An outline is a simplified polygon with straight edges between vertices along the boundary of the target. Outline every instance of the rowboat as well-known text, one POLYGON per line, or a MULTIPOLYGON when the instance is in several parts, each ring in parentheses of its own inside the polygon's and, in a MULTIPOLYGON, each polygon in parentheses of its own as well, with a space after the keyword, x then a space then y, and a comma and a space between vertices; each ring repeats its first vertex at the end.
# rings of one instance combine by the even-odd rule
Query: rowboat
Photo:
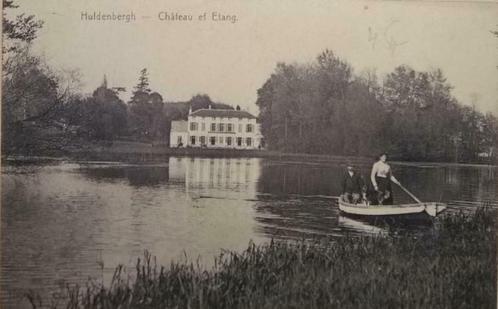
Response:
POLYGON ((368 205, 364 203, 353 204, 345 201, 341 198, 339 198, 338 203, 340 210, 345 213, 354 215, 371 216, 386 216, 407 215, 425 213, 432 217, 434 217, 445 209, 446 209, 447 205, 443 203, 435 202, 427 202, 406 204, 390 205, 368 205))

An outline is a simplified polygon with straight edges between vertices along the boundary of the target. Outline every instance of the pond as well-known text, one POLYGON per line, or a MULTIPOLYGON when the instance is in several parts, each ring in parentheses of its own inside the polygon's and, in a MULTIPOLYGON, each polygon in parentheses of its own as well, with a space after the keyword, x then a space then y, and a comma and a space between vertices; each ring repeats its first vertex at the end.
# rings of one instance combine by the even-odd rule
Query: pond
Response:
MULTIPOLYGON (((338 163, 281 161, 274 159, 246 158, 203 158, 171 157, 160 162, 144 162, 137 164, 114 162, 55 160, 25 163, 13 162, 2 166, 1 267, 1 308, 18 308, 26 305, 23 295, 30 290, 40 294, 45 303, 50 302, 51 294, 70 284, 85 284, 90 277, 98 282, 109 280, 116 266, 121 263, 132 269, 135 262, 147 249, 157 259, 157 263, 166 266, 173 260, 181 261, 188 259, 209 267, 221 250, 244 250, 251 240, 256 243, 266 242, 272 238, 297 240, 324 237, 340 237, 345 234, 381 233, 385 228, 339 215, 336 201, 345 167, 338 163)), ((423 201, 441 201, 449 204, 448 211, 470 211, 483 203, 497 207, 496 167, 434 164, 393 164, 394 173, 400 182, 423 201)), ((408 202, 411 198, 395 187, 394 195, 397 202, 408 202)), ((372 161, 357 166, 366 177, 372 161)), ((424 229, 431 227, 416 224, 405 228, 424 229)))

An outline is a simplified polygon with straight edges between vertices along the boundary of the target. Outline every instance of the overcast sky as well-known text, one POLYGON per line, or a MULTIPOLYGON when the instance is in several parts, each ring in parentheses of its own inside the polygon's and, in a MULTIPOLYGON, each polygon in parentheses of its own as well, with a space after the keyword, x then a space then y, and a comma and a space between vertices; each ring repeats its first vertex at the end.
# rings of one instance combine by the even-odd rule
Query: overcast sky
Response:
MULTIPOLYGON (((78 68, 83 76, 83 92, 90 92, 100 84, 105 73, 111 86, 121 86, 131 90, 136 83, 140 70, 145 67, 149 70, 151 88, 161 93, 166 101, 188 100, 193 94, 206 93, 214 100, 244 107, 255 113, 257 91, 273 71, 277 62, 312 62, 320 52, 328 48, 350 63, 357 73, 374 67, 381 77, 398 65, 407 64, 417 70, 441 68, 454 88, 453 94, 463 103, 471 104, 472 100, 481 111, 491 111, 498 116, 498 39, 489 32, 498 29, 498 3, 487 2, 349 1, 315 0, 311 1, 215 0, 211 1, 159 0, 102 0, 84 1, 62 0, 18 0, 19 8, 12 12, 35 14, 46 22, 34 46, 57 68, 78 68), (122 14, 134 12, 136 20, 131 22, 82 20, 82 11, 92 16, 94 12, 122 14), (192 14, 194 21, 159 21, 159 12, 192 14), (212 12, 237 16, 237 22, 214 22, 209 19, 212 12), (206 11, 208 20, 203 22, 196 19, 206 11)), ((128 99, 129 93, 122 96, 128 99)))

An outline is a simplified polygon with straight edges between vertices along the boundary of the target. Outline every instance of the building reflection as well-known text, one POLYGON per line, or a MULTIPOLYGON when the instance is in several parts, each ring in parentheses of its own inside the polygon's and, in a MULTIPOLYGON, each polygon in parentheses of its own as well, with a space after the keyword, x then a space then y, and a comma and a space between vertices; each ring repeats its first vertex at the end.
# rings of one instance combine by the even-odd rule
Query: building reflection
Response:
POLYGON ((184 182, 186 192, 193 194, 216 194, 216 197, 232 196, 237 195, 241 198, 254 198, 256 195, 257 185, 261 172, 261 163, 259 158, 170 158, 169 163, 170 168, 169 173, 171 182, 184 182))

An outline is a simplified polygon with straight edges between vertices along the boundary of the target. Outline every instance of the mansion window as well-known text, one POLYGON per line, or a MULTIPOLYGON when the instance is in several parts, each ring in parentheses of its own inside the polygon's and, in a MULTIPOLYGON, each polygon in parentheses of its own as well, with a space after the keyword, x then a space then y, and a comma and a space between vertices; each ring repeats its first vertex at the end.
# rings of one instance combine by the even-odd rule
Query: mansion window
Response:
POLYGON ((253 127, 252 124, 247 124, 246 128, 246 132, 252 132, 253 131, 253 127))
POLYGON ((232 144, 232 137, 226 137, 226 144, 229 146, 233 145, 232 144))
POLYGON ((237 137, 237 146, 242 146, 242 138, 241 137, 237 137))
POLYGON ((228 132, 232 132, 233 128, 232 129, 232 124, 230 123, 228 124, 227 125, 227 130, 228 132))
POLYGON ((190 125, 190 130, 192 131, 196 131, 198 128, 198 123, 194 122, 191 122, 190 125))
POLYGON ((211 131, 215 132, 216 130, 216 124, 215 123, 211 123, 211 131))
POLYGON ((206 137, 204 136, 200 136, 200 143, 201 145, 205 145, 206 143, 206 137))
POLYGON ((216 143, 216 137, 212 136, 211 138, 210 136, 210 143, 211 145, 215 145, 216 143))
POLYGON ((177 142, 178 146, 180 144, 182 144, 182 136, 178 136, 177 138, 177 142))
POLYGON ((224 132, 224 125, 225 124, 221 123, 219 125, 219 130, 220 132, 224 132))
POLYGON ((195 145, 196 141, 196 137, 195 136, 191 136, 191 145, 195 145))
POLYGON ((246 144, 247 146, 251 146, 252 142, 252 139, 251 138, 247 138, 246 140, 246 144))

